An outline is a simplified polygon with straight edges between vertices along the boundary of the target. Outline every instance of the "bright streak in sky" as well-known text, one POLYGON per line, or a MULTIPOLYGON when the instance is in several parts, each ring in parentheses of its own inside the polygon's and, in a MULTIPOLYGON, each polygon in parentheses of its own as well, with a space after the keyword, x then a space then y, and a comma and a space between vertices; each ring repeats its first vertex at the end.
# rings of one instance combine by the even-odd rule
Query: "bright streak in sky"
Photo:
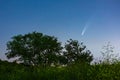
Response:
POLYGON ((83 37, 88 27, 88 25, 86 25, 83 29, 81 34, 83 37))
POLYGON ((90 26, 93 20, 92 20, 94 17, 94 15, 91 15, 89 19, 86 23, 82 30, 81 34, 83 37, 90 26))
POLYGON ((87 20, 82 30, 81 35, 82 36, 84 36, 86 32, 93 22, 94 18, 95 18, 95 14, 94 13, 88 17, 88 22, 87 20))

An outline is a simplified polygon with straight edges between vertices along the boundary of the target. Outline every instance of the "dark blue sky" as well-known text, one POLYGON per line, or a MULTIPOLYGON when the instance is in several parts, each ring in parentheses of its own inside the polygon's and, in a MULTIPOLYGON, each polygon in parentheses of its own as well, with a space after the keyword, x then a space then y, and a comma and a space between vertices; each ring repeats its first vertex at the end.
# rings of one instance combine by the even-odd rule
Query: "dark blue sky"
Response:
POLYGON ((100 50, 104 44, 110 40, 111 44, 115 46, 117 50, 120 50, 120 35, 119 37, 120 31, 120 0, 0 0, 0 57, 1 59, 5 59, 5 55, 4 54, 6 51, 6 42, 10 40, 11 37, 16 35, 19 34, 24 34, 30 32, 36 31, 41 32, 48 35, 53 35, 57 37, 60 41, 64 43, 67 40, 71 38, 76 40, 83 41, 87 46, 93 53, 95 56, 99 56, 100 50))

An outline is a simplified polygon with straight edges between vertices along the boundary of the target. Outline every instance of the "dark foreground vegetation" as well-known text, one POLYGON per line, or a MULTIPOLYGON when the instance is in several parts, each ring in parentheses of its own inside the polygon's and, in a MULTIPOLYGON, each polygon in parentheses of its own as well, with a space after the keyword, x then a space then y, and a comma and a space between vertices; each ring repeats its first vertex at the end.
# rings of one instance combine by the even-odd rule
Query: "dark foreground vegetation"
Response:
POLYGON ((87 50, 85 45, 82 44, 84 43, 80 43, 76 40, 73 40, 71 39, 66 42, 64 46, 61 46, 61 43, 53 36, 43 35, 42 33, 34 32, 33 33, 29 33, 24 35, 18 35, 13 37, 12 40, 7 43, 7 50, 6 57, 9 59, 13 58, 14 59, 13 62, 4 61, 0 60, 0 80, 120 80, 120 64, 119 60, 111 58, 111 52, 113 52, 113 48, 109 45, 105 46, 105 51, 101 52, 104 56, 102 61, 94 62, 96 63, 91 63, 93 59, 93 55, 91 54, 90 50, 87 50))
POLYGON ((38 67, 32 66, 26 66, 22 64, 10 63, 4 61, 0 61, 0 80, 120 80, 120 63, 108 64, 96 64, 92 65, 84 64, 76 64, 65 67, 48 67, 36 66, 38 67))

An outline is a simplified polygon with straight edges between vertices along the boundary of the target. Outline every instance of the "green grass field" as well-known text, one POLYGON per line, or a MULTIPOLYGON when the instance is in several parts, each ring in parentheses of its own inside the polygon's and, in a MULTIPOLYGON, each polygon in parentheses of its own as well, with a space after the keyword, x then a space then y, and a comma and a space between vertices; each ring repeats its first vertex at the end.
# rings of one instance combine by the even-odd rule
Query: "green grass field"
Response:
POLYGON ((65 67, 46 67, 36 66, 38 67, 34 66, 25 66, 20 64, 12 63, 1 61, 0 64, 0 80, 120 80, 120 63, 106 64, 101 63, 92 65, 84 64, 76 64, 65 67))

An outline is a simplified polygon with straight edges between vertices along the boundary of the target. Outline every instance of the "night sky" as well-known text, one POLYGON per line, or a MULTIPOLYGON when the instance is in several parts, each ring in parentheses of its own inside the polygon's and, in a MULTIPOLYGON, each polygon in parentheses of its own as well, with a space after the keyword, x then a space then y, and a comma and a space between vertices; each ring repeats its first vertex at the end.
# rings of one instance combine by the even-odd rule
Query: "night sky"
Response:
POLYGON ((72 38, 72 39, 84 42, 88 49, 90 49, 95 57, 99 57, 101 55, 100 52, 102 48, 102 46, 106 45, 107 42, 111 42, 111 43, 115 48, 115 49, 118 53, 120 50, 120 0, 0 0, 0 59, 6 59, 5 55, 4 54, 6 51, 6 43, 11 40, 11 36, 12 37, 19 34, 26 34, 30 32, 36 31, 45 34, 57 37, 59 41, 63 42, 63 45, 68 39, 72 38))

